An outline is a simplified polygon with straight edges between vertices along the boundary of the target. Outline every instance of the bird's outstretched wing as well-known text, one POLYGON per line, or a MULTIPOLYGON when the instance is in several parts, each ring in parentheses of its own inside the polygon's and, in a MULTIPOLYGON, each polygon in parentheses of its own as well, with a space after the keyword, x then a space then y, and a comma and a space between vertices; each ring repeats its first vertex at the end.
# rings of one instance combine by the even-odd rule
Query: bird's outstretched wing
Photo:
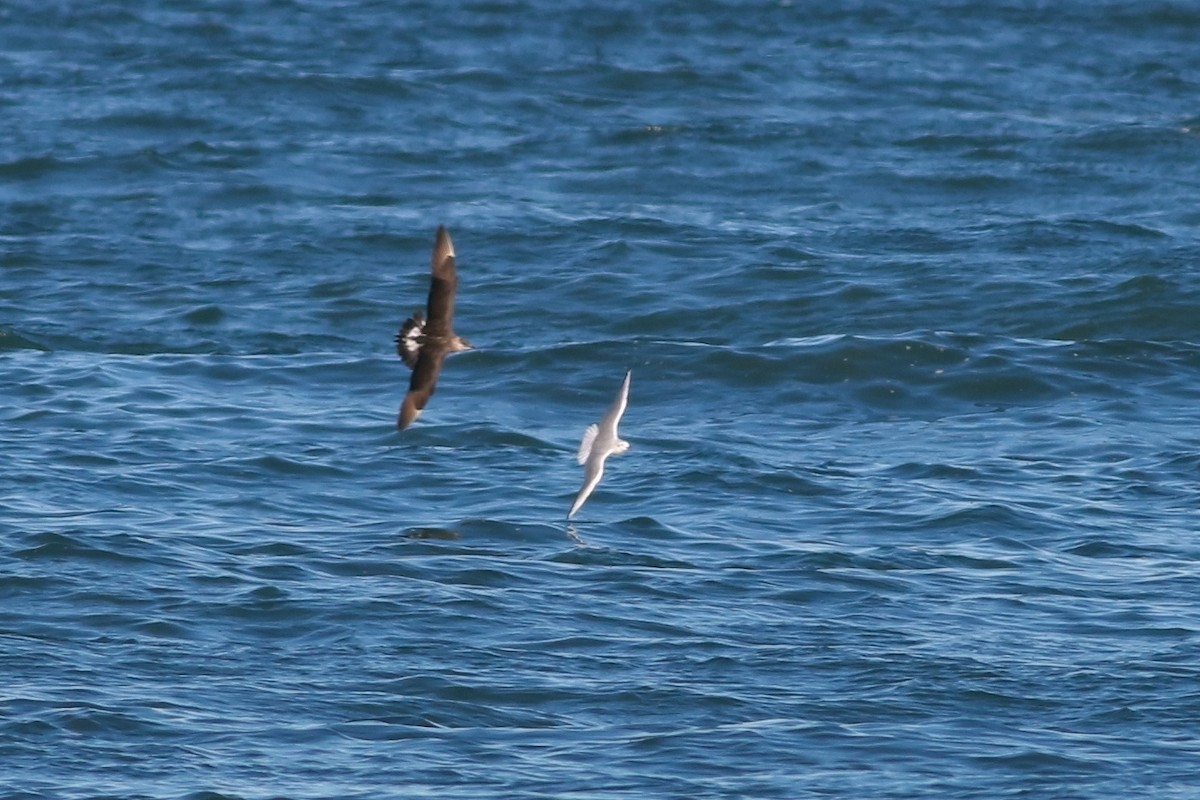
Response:
POLYGON ((568 519, 574 516, 590 496, 602 478, 604 469, 604 464, 608 454, 594 453, 588 460, 586 465, 584 482, 568 514, 568 519))
POLYGON ((457 282, 455 253, 450 235, 444 226, 439 226, 433 251, 431 283, 427 303, 428 321, 426 327, 426 335, 437 337, 453 335, 453 321, 457 282))
POLYGON ((397 423, 400 430, 407 428, 420 414, 435 391, 438 378, 447 352, 445 348, 427 344, 421 348, 410 381, 409 389, 405 396, 399 414, 397 423))
POLYGON ((622 385, 611 407, 607 411, 599 424, 605 438, 611 437, 614 442, 617 438, 617 426, 627 407, 632 372, 628 370, 622 385))

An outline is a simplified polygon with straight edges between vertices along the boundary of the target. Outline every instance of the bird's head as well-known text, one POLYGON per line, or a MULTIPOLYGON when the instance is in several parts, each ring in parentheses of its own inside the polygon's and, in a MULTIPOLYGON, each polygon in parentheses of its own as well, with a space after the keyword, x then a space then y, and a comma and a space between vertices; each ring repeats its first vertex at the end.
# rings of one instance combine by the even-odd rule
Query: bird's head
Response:
POLYGON ((631 447, 630 443, 625 440, 618 439, 614 447, 613 453, 620 454, 628 451, 631 447))

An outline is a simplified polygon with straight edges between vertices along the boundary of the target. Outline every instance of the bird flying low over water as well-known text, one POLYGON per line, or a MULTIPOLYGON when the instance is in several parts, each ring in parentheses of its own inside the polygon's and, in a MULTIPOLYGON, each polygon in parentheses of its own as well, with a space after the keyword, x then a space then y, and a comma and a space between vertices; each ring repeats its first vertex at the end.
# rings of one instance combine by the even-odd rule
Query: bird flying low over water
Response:
POLYGON ((399 429, 404 430, 418 417, 435 391, 437 382, 444 360, 448 354, 471 349, 471 344, 467 340, 456 335, 453 329, 453 317, 457 283, 455 253, 450 236, 444 226, 439 226, 433 251, 431 280, 425 315, 417 311, 402 324, 395 338, 398 355, 412 371, 409 388, 399 412, 397 423, 399 429))
POLYGON ((617 427, 627 405, 631 379, 631 371, 629 371, 613 403, 598 424, 592 424, 585 431, 577 456, 578 463, 585 466, 584 482, 568 514, 568 519, 575 515, 596 488, 603 474, 605 461, 611 455, 623 453, 630 448, 629 442, 619 439, 617 427))

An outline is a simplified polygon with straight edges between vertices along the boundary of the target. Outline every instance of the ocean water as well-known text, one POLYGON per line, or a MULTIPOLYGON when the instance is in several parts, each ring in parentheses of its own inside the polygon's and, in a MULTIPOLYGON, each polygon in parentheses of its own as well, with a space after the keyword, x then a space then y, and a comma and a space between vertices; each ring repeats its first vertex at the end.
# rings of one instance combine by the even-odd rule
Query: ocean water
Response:
POLYGON ((222 798, 1193 798, 1200 795, 1200 608, 1200 9, 1188 2, 658 2, 202 0, 52 3, 13 0, 0 13, 0 558, 0 798, 222 798), (435 226, 448 225, 459 253, 458 331, 478 349, 450 357, 425 415, 402 434, 394 422, 409 377, 391 342, 398 323, 423 304, 435 226), (632 443, 570 526, 564 518, 583 476, 573 457, 584 428, 607 408, 627 368, 634 374, 622 435, 632 443))

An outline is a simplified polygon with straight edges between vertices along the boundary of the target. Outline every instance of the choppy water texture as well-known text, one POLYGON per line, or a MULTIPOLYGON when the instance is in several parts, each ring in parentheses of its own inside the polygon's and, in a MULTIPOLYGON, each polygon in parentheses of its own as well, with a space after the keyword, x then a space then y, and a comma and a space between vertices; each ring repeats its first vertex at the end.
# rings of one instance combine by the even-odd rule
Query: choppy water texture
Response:
POLYGON ((17 2, 0 8, 0 431, 0 796, 7 798, 659 797, 664 798, 1194 798, 1200 776, 1200 410, 1200 11, 1187 2, 414 2, 17 2), (454 233, 462 281, 456 328, 479 349, 452 357, 425 416, 402 435, 393 422, 408 377, 390 342, 398 322, 424 302, 434 229, 442 222, 454 233), (631 367, 634 383, 621 434, 631 441, 571 529, 563 519, 582 478, 573 453, 631 367))

